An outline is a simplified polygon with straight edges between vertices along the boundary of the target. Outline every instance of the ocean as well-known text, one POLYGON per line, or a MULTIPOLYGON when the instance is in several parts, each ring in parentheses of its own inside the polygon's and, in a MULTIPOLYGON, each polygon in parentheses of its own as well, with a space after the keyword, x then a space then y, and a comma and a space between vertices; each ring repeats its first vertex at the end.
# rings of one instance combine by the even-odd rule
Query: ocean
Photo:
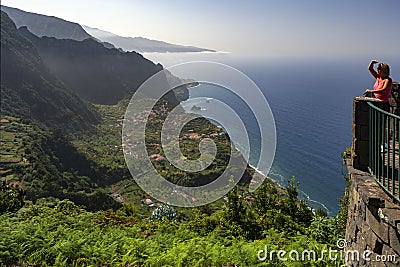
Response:
MULTIPOLYGON (((200 54, 145 54, 146 57, 167 67, 172 65, 190 61, 202 60, 219 62, 234 67, 252 79, 262 92, 270 105, 275 120, 277 139, 276 153, 271 169, 265 174, 283 186, 294 176, 295 180, 300 183, 299 197, 306 200, 314 209, 320 207, 326 210, 330 216, 336 215, 339 209, 339 199, 343 196, 346 185, 343 175, 345 170, 342 164, 341 156, 344 150, 352 144, 352 105, 353 97, 360 95, 368 88, 372 88, 374 81, 367 69, 370 58, 345 59, 331 58, 308 59, 304 58, 281 58, 277 57, 263 58, 236 57, 231 55, 199 53, 200 54)), ((229 103, 234 103, 233 108, 240 117, 245 119, 250 141, 250 165, 260 152, 257 148, 259 136, 255 130, 257 125, 246 105, 242 105, 232 94, 225 90, 217 90, 214 85, 204 84, 189 90, 190 99, 181 105, 189 112, 194 112, 190 109, 195 105, 202 108, 195 113, 204 114, 213 108, 213 102, 206 99, 213 98, 229 103), (200 100, 196 97, 205 97, 200 100)), ((385 61, 395 69, 400 69, 400 59, 385 61)), ((398 81, 398 73, 392 72, 392 79, 398 81)))

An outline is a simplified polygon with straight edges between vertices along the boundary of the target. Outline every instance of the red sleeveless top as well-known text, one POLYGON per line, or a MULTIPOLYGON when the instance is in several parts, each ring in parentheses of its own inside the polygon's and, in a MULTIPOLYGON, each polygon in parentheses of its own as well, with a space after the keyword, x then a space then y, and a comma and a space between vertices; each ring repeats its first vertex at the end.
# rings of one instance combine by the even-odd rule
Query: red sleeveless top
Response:
MULTIPOLYGON (((380 93, 374 93, 375 97, 381 100, 382 102, 387 103, 389 99, 390 94, 392 89, 392 83, 390 83, 390 84, 384 92, 380 93)), ((378 81, 380 80, 376 79, 376 83, 374 85, 374 90, 378 90, 383 88, 384 84, 384 80, 378 81)))

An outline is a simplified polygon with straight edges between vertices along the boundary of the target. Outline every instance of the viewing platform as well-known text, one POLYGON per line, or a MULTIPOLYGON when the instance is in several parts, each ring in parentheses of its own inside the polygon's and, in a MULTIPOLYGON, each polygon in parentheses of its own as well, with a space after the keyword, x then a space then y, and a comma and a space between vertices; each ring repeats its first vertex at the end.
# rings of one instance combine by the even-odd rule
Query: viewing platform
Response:
POLYGON ((400 130, 400 114, 399 83, 394 83, 390 99, 390 112, 386 112, 380 108, 380 100, 370 97, 355 97, 353 108, 353 139, 351 153, 351 165, 356 169, 369 172, 386 193, 396 201, 400 201, 400 174, 399 170, 400 162, 399 150, 400 130))
POLYGON ((400 266, 400 174, 399 170, 400 162, 400 149, 399 145, 400 137, 400 87, 398 82, 394 82, 390 100, 390 111, 386 112, 380 108, 380 100, 369 97, 355 97, 353 103, 353 137, 351 151, 344 160, 348 170, 350 185, 348 193, 348 212, 346 230, 347 251, 355 250, 360 252, 371 251, 371 258, 395 255, 397 260, 393 262, 376 262, 372 263, 364 260, 348 260, 345 266, 400 266))

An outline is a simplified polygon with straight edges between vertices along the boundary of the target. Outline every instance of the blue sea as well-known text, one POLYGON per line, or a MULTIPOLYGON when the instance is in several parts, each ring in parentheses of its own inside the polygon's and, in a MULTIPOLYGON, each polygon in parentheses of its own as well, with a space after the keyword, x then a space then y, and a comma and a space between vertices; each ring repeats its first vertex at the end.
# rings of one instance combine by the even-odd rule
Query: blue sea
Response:
MULTIPOLYGON (((254 58, 235 56, 227 54, 197 53, 199 54, 145 54, 144 56, 156 62, 160 62, 164 67, 190 61, 212 61, 226 64, 239 70, 253 80, 263 93, 271 108, 276 124, 277 143, 274 161, 270 170, 266 175, 284 186, 293 175, 296 181, 300 183, 300 197, 307 200, 313 208, 322 207, 332 216, 336 214, 340 208, 339 199, 343 196, 346 184, 343 175, 344 169, 342 165, 341 155, 345 149, 351 145, 352 139, 352 105, 353 97, 360 95, 368 88, 372 88, 374 81, 368 72, 367 67, 371 58, 347 58, 343 59, 335 58, 282 58, 276 57, 254 58)), ((216 98, 227 103, 238 103, 233 95, 206 84, 190 89, 190 99, 182 105, 188 112, 193 105, 200 106, 199 114, 212 108, 212 101, 193 100, 197 97, 203 97, 216 98)), ((392 68, 391 77, 399 82, 400 66, 399 58, 379 59, 388 63, 392 68)), ((258 126, 250 119, 246 119, 246 125, 251 143, 257 144, 258 133, 252 130, 258 126)), ((249 118, 249 110, 245 105, 235 104, 233 109, 242 117, 249 118)), ((250 162, 259 151, 251 146, 250 162)))

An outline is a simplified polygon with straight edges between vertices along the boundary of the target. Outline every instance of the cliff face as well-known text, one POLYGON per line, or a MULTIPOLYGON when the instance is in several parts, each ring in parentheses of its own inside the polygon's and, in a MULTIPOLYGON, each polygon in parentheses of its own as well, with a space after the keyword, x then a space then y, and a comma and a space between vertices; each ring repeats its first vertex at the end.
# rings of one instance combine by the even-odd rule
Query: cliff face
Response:
POLYGON ((69 90, 51 73, 42 60, 36 48, 32 42, 24 37, 7 15, 7 14, 1 11, 1 104, 2 114, 27 118, 32 118, 44 123, 49 126, 73 129, 82 129, 87 128, 89 124, 97 122, 97 115, 92 109, 90 105, 83 101, 75 94, 69 90))
POLYGON ((137 87, 145 80, 157 71, 156 65, 148 60, 144 59, 141 55, 134 53, 122 53, 114 49, 107 49, 97 42, 89 39, 80 42, 73 40, 62 40, 46 37, 39 38, 30 33, 26 28, 21 28, 23 35, 31 41, 37 48, 40 55, 44 62, 59 79, 65 83, 67 87, 84 99, 92 103, 105 104, 114 104, 127 95, 129 91, 137 87))
MULTIPOLYGON (((91 39, 87 39, 83 41, 67 40, 60 40, 55 38, 45 37, 38 37, 29 32, 25 26, 19 29, 23 36, 31 41, 37 49, 40 56, 47 67, 70 89, 83 99, 93 103, 102 104, 115 104, 124 98, 134 93, 143 82, 156 73, 164 68, 160 64, 155 64, 141 55, 135 52, 122 52, 116 49, 108 49, 98 42, 91 39)), ((172 92, 167 99, 174 104, 178 102, 172 92)), ((167 77, 164 82, 167 84, 167 77)))

